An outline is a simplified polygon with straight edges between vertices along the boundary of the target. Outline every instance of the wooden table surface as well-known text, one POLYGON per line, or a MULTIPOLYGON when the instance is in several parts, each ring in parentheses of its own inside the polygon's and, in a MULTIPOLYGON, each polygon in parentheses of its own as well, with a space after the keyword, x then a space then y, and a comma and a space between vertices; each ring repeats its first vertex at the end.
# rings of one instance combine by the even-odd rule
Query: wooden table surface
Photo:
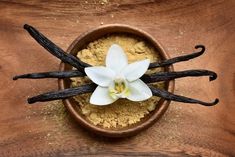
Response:
POLYGON ((36 0, 27 1, 1 0, 0 5, 0 122, 0 157, 17 156, 108 156, 230 156, 235 156, 235 43, 235 0, 181 0, 177 1, 169 0, 109 0, 53 1, 49 2, 36 0), (176 93, 187 96, 211 102, 217 96, 221 102, 215 107, 204 107, 199 105, 178 103, 172 102, 166 114, 154 125, 150 128, 133 137, 121 139, 111 139, 97 136, 88 132, 82 128, 69 116, 61 103, 39 103, 30 106, 26 102, 26 98, 40 93, 57 89, 57 80, 53 79, 39 80, 24 80, 12 81, 12 76, 24 73, 57 70, 60 61, 48 53, 34 41, 22 27, 25 22, 36 27, 61 47, 66 50, 70 43, 79 35, 85 31, 103 24, 117 23, 128 24, 145 30, 161 42, 171 57, 189 53, 193 51, 196 44, 206 44, 207 51, 204 55, 194 60, 175 65, 175 70, 198 69, 208 69, 218 72, 218 80, 209 83, 207 78, 184 78, 176 81, 176 93))

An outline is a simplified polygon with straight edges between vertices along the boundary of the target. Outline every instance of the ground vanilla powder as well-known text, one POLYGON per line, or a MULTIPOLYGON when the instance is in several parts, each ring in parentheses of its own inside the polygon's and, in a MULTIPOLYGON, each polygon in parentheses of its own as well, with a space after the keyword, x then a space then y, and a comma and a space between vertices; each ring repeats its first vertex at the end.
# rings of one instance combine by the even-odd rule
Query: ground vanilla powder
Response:
MULTIPOLYGON (((148 114, 155 109, 157 102, 161 98, 154 96, 145 101, 138 102, 134 102, 126 99, 119 99, 112 104, 104 106, 98 106, 90 104, 89 101, 91 94, 92 93, 75 96, 75 100, 79 102, 82 114, 93 124, 106 128, 116 128, 125 127, 136 123, 140 121, 144 116, 148 114)), ((152 62, 156 61, 160 61, 160 56, 153 47, 140 38, 133 36, 122 34, 114 34, 99 39, 93 42, 89 43, 86 48, 78 52, 77 56, 83 61, 88 63, 92 65, 104 65, 107 52, 109 48, 112 44, 117 44, 121 46, 124 50, 128 57, 128 62, 131 63, 135 61, 146 59, 150 59, 152 62)), ((92 82, 86 77, 77 77, 75 78, 71 78, 73 87, 92 82)), ((154 83, 153 86, 160 88, 164 88, 164 83, 154 83)), ((155 68, 157 69, 150 70, 146 73, 150 73, 162 71, 164 70, 160 68, 155 68)))

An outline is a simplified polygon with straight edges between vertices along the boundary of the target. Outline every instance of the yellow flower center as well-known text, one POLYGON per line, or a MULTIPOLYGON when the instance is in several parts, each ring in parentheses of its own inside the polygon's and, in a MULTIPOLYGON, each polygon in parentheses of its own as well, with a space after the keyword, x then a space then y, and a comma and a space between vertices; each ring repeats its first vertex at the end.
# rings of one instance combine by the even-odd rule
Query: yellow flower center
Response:
POLYGON ((129 94, 128 86, 126 81, 125 80, 121 78, 116 78, 118 79, 115 79, 113 83, 109 86, 109 93, 111 97, 116 98, 118 97, 123 98, 127 97, 129 94))
POLYGON ((121 81, 117 80, 119 81, 114 81, 114 90, 116 90, 117 94, 119 94, 123 92, 125 90, 126 86, 124 81, 121 81))

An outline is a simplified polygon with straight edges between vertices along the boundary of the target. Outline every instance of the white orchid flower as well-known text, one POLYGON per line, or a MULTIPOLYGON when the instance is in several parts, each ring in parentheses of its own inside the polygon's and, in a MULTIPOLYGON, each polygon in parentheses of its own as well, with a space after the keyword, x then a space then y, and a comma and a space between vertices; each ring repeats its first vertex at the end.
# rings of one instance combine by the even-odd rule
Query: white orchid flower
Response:
POLYGON ((143 81, 139 79, 147 70, 151 60, 147 59, 128 64, 128 60, 126 55, 121 47, 117 44, 113 44, 109 49, 106 58, 106 67, 102 66, 98 66, 90 67, 85 68, 85 72, 90 79, 98 86, 92 94, 90 98, 90 103, 96 105, 106 105, 110 104, 114 102, 120 98, 126 98, 132 101, 142 101, 147 99, 151 97, 152 93, 150 89, 143 81))

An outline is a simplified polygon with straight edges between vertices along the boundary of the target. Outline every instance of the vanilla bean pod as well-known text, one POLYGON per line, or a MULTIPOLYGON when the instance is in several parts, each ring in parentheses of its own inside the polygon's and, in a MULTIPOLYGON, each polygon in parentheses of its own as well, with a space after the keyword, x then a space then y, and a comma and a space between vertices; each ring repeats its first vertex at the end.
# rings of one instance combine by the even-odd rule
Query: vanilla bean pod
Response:
POLYGON ((195 49, 202 49, 198 52, 195 52, 191 54, 180 56, 173 58, 165 60, 161 62, 156 62, 150 63, 149 67, 147 68, 150 69, 159 67, 163 67, 171 65, 178 62, 187 61, 191 59, 195 58, 201 55, 205 52, 205 46, 203 45, 197 45, 196 44, 195 49))
POLYGON ((67 63, 78 69, 79 71, 84 72, 84 67, 90 66, 90 65, 81 61, 81 60, 74 56, 65 52, 59 47, 51 41, 41 33, 33 27, 27 24, 25 24, 24 27, 28 32, 36 41, 53 55, 55 56, 65 63, 67 63))
POLYGON ((173 58, 160 62, 158 62, 150 63, 149 68, 150 69, 160 67, 168 66, 178 62, 187 61, 191 59, 195 58, 201 55, 205 52, 205 46, 203 45, 197 45, 196 44, 195 49, 199 49, 200 47, 201 51, 197 52, 195 52, 191 54, 180 56, 173 58))
MULTIPOLYGON (((140 79, 146 83, 152 83, 156 82, 165 81, 171 80, 184 77, 190 77, 209 76, 209 80, 212 81, 216 79, 217 78, 217 74, 215 72, 207 70, 185 70, 187 71, 169 72, 160 72, 152 74, 147 74, 143 75, 140 79)), ((71 70, 69 71, 58 71, 48 72, 36 73, 32 73, 14 76, 13 79, 13 80, 22 79, 33 79, 52 78, 62 78, 79 77, 84 76, 86 75, 77 70, 71 70)))
POLYGON ((51 78, 62 78, 79 77, 84 76, 84 74, 77 70, 71 70, 69 71, 57 71, 47 72, 35 73, 31 73, 27 74, 19 75, 13 77, 13 80, 22 79, 34 79, 51 78))
POLYGON ((191 54, 180 56, 173 58, 165 60, 161 62, 156 62, 150 63, 149 67, 147 68, 150 69, 159 67, 163 67, 171 65, 178 62, 188 61, 189 60, 197 57, 201 55, 205 52, 205 46, 203 45, 197 45, 196 44, 195 49, 202 49, 198 52, 195 52, 191 54))
MULTIPOLYGON (((91 65, 82 61, 78 58, 70 54, 66 53, 60 48, 46 37, 41 33, 33 27, 27 24, 25 24, 24 27, 29 33, 36 41, 53 55, 55 56, 64 62, 69 64, 76 68, 82 72, 84 72, 84 68, 87 67, 91 66, 91 65)), ((201 45, 196 45, 195 47, 196 49, 201 48, 201 51, 197 52, 187 55, 177 57, 166 60, 159 63, 159 62, 150 63, 149 68, 150 69, 160 67, 168 66, 178 62, 185 61, 192 59, 199 56, 203 54, 205 50, 205 46, 201 45)))
POLYGON ((146 83, 152 83, 161 81, 165 81, 172 80, 177 78, 188 77, 196 77, 205 76, 209 76, 209 80, 212 81, 216 79, 217 78, 217 74, 215 72, 207 70, 185 70, 187 71, 170 72, 160 72, 152 74, 146 74, 141 77, 141 81, 142 80, 146 83))
MULTIPOLYGON (((146 83, 151 83, 163 81, 166 81, 178 78, 194 76, 194 77, 205 76, 209 76, 209 80, 212 81, 216 79, 217 78, 217 74, 215 72, 207 70, 185 70, 187 71, 169 72, 160 72, 152 74, 147 74, 143 75, 140 79, 146 83)), ((84 76, 86 75, 77 70, 71 70, 69 71, 55 71, 49 72, 33 73, 18 75, 13 77, 13 80, 22 79, 33 79, 52 78, 62 78, 79 77, 84 76)))
POLYGON ((93 92, 97 86, 97 85, 92 83, 92 84, 83 85, 78 87, 70 88, 58 91, 55 91, 42 94, 29 98, 28 99, 28 103, 31 104, 37 102, 42 102, 56 100, 60 99, 64 99, 75 96, 80 94, 89 93, 93 92))
POLYGON ((220 100, 216 98, 213 102, 205 102, 198 100, 182 96, 173 94, 165 90, 163 90, 156 88, 150 86, 150 88, 154 96, 158 96, 163 98, 167 100, 178 101, 176 102, 191 103, 195 103, 200 104, 206 106, 211 106, 216 105, 219 101, 220 100))
MULTIPOLYGON (((83 85, 78 87, 65 89, 63 90, 50 92, 42 94, 29 98, 28 99, 28 103, 31 104, 37 102, 42 102, 69 98, 80 94, 89 93, 93 92, 97 86, 97 85, 92 83, 92 84, 83 85)), ((216 98, 214 102, 205 102, 198 100, 186 97, 173 94, 168 92, 164 90, 158 89, 151 86, 149 86, 154 96, 158 96, 166 99, 169 100, 180 102, 189 103, 195 103, 200 104, 206 106, 212 106, 218 103, 220 101, 217 99, 216 98)))

